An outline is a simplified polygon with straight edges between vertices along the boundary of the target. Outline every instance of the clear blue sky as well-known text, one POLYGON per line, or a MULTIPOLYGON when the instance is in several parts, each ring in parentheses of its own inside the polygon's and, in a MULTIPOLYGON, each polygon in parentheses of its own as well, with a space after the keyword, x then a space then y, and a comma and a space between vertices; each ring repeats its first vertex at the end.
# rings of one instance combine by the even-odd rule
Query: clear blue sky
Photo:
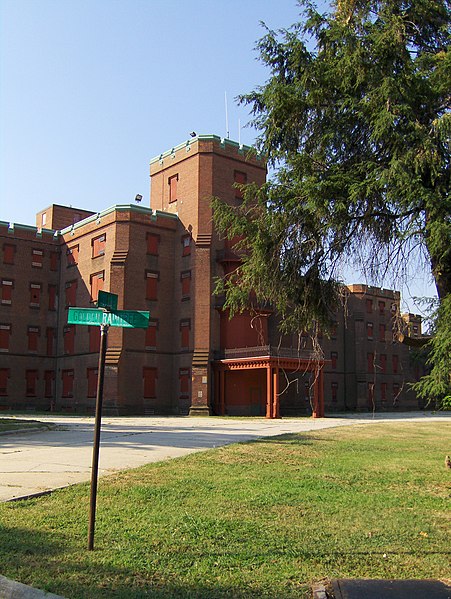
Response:
MULTIPOLYGON (((300 10, 294 0, 0 0, 0 220, 34 225, 36 212, 55 202, 100 212, 112 204, 133 202, 136 193, 143 194, 143 205, 149 205, 149 162, 151 158, 187 139, 190 133, 226 135, 224 93, 228 96, 228 119, 231 139, 238 140, 238 120, 242 126, 240 142, 251 145, 256 134, 244 125, 249 121, 248 109, 237 105, 233 98, 265 82, 269 74, 257 60, 255 43, 263 35, 262 20, 272 29, 287 27, 297 20, 300 10)), ((414 294, 422 294, 421 286, 414 284, 414 294)), ((362 278, 350 275, 349 282, 358 282, 362 278)))

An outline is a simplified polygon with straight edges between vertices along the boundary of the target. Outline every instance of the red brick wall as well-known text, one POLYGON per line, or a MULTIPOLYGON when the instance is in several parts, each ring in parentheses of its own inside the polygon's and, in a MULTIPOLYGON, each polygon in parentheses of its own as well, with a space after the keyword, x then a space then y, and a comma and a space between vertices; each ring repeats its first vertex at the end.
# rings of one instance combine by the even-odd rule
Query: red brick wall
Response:
MULTIPOLYGON (((298 339, 280 336, 275 325, 276 317, 257 319, 251 329, 249 315, 238 316, 230 322, 217 306, 219 302, 213 295, 215 278, 223 275, 226 264, 219 254, 226 244, 214 231, 210 200, 213 195, 231 203, 236 203, 235 172, 245 173, 247 182, 263 183, 267 174, 264 162, 232 142, 212 136, 201 136, 166 153, 151 163, 151 206, 154 211, 136 206, 120 207, 95 215, 91 212, 54 205, 38 213, 36 222, 42 226, 42 214, 46 212, 46 226, 64 230, 60 236, 44 228, 41 232, 33 227, 0 225, 0 255, 1 277, 14 283, 10 301, 0 305, 0 323, 12 326, 8 350, 0 353, 0 369, 8 370, 7 395, 0 396, 0 407, 63 408, 77 411, 94 409, 94 398, 88 396, 88 369, 97 368, 98 354, 89 344, 89 327, 76 326, 72 355, 64 354, 64 328, 67 324, 66 284, 77 283, 75 302, 78 307, 92 307, 90 283, 93 274, 104 273, 103 289, 118 294, 118 309, 149 310, 156 324, 156 347, 145 348, 145 330, 127 330, 113 327, 109 329, 104 403, 106 412, 186 413, 189 407, 203 413, 208 413, 212 400, 211 360, 218 349, 272 344, 296 348, 298 339), (62 397, 62 371, 74 371, 74 397, 62 397), (144 368, 156 373, 154 397, 144 397, 144 368), (146 299, 146 272, 157 273, 157 298, 146 299), (26 396, 26 371, 36 371, 36 397, 26 396), (106 236, 104 255, 93 256, 92 243, 101 233, 106 236), (45 381, 50 371, 55 373, 55 397, 45 397, 45 381), (13 264, 3 264, 4 243, 17 246, 13 264), (37 349, 28 349, 28 327, 38 328, 37 349), (177 201, 169 202, 169 178, 177 175, 177 201), (30 306, 31 284, 40 286, 39 306, 30 306), (158 235, 158 252, 148 253, 147 234, 158 235), (48 356, 47 329, 57 330, 52 356, 48 356), (189 323, 189 345, 183 348, 181 343, 181 323, 189 323), (68 267, 67 250, 77 246, 78 250, 77 264, 68 267), (49 286, 56 290, 57 310, 48 310, 49 286), (182 273, 190 274, 190 293, 182 296, 182 273), (190 251, 184 253, 182 241, 187 235, 191 238, 190 251), (180 371, 185 373, 183 392, 180 381, 180 371), (59 257, 54 271, 54 255, 59 257)), ((325 368, 325 388, 326 410, 343 408, 368 409, 368 388, 373 384, 376 410, 393 408, 393 389, 399 387, 402 391, 396 403, 401 407, 415 407, 415 399, 406 392, 403 381, 412 378, 408 347, 392 342, 391 303, 399 304, 399 293, 359 285, 351 288, 346 326, 343 314, 337 313, 337 333, 330 341, 324 337, 321 342, 326 360, 336 356, 325 368), (378 364, 385 356, 386 372, 368 372, 367 355, 373 353, 378 364), (398 356, 399 368, 397 373, 392 372, 393 356, 398 356), (374 307, 372 314, 365 312, 368 298, 374 307), (381 340, 378 330, 382 323, 387 335, 381 340), (369 323, 373 324, 374 338, 368 339, 369 323), (386 310, 380 313, 379 304, 386 301, 386 310), (337 399, 332 402, 332 388, 337 399)), ((264 402, 265 372, 255 371, 239 375, 228 373, 227 401, 232 411, 253 412, 264 402)), ((304 395, 294 392, 292 385, 286 403, 296 407, 304 395)), ((416 316, 409 315, 407 324, 417 326, 416 316)))

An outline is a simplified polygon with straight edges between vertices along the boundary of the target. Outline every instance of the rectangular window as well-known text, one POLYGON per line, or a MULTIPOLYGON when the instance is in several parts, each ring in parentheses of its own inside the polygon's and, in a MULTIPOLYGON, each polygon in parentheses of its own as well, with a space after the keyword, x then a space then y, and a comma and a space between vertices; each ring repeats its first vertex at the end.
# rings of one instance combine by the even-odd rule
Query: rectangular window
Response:
POLYGON ((99 236, 92 239, 91 243, 92 247, 92 258, 93 258, 105 255, 106 238, 106 234, 103 234, 99 236))
POLYGON ((372 313, 373 303, 372 299, 366 299, 366 312, 368 313, 372 313))
POLYGON ((43 264, 43 250, 33 249, 31 250, 32 258, 32 266, 38 268, 42 268, 43 264))
POLYGON ((3 263, 6 264, 14 264, 15 253, 16 251, 16 246, 13 244, 4 243, 3 248, 3 263))
POLYGON ((385 312, 385 305, 386 305, 384 301, 379 301, 378 304, 379 310, 379 314, 383 315, 385 312))
POLYGON ((9 351, 9 343, 11 331, 11 325, 9 324, 0 324, 0 351, 9 351))
POLYGON ((47 327, 46 332, 46 352, 47 356, 52 356, 54 352, 55 329, 51 327, 47 327))
POLYGON ((38 371, 34 370, 26 370, 26 396, 29 397, 35 397, 36 395, 36 391, 38 375, 38 371))
POLYGON ((379 341, 384 342, 385 342, 386 336, 386 328, 385 324, 379 324, 379 341))
POLYGON ((381 397, 381 401, 386 401, 387 397, 387 384, 385 383, 381 383, 380 390, 381 397))
POLYGON ((400 393, 400 386, 398 383, 394 383, 393 386, 393 403, 396 404, 398 400, 400 393))
POLYGON ((59 256, 57 252, 53 251, 51 251, 50 254, 50 270, 53 271, 57 271, 58 269, 58 262, 59 256))
POLYGON ((14 287, 14 282, 11 280, 2 279, 1 284, 2 282, 1 291, 1 304, 6 305, 11 305, 12 301, 12 291, 14 287))
POLYGON ((39 308, 40 306, 41 294, 41 289, 42 287, 40 283, 31 283, 30 286, 30 307, 35 307, 39 308))
POLYGON ((420 368, 418 364, 415 364, 414 371, 415 382, 416 380, 417 382, 420 378, 420 368))
POLYGON ((369 407, 373 407, 374 405, 374 383, 368 383, 367 386, 367 394, 369 407))
POLYGON ((157 344, 157 340, 158 320, 154 319, 149 319, 149 325, 145 332, 145 349, 156 349, 157 344))
POLYGON ((159 276, 159 272, 146 271, 146 299, 151 300, 157 300, 157 292, 159 276))
POLYGON ((46 370, 44 373, 44 394, 45 398, 52 398, 54 394, 54 388, 55 372, 52 370, 46 370))
POLYGON ((45 227, 47 220, 47 213, 45 212, 41 214, 41 226, 44 227, 45 227))
POLYGON ((179 174, 176 174, 168 178, 169 192, 169 202, 174 202, 178 199, 177 197, 178 175, 179 174))
POLYGON ((185 235, 181 237, 182 245, 182 256, 187 256, 191 254, 191 236, 189 235, 185 235))
POLYGON ((331 328, 331 333, 330 331, 331 339, 336 339, 337 337, 338 323, 336 322, 334 322, 331 328))
POLYGON ((158 256, 159 252, 160 235, 152 233, 146 233, 147 254, 152 255, 158 256))
POLYGON ((412 328, 413 334, 414 337, 418 337, 419 333, 419 326, 415 324, 414 324, 412 328))
POLYGON ((332 382, 331 385, 331 399, 333 403, 337 402, 338 390, 338 383, 336 382, 332 382))
POLYGON ((397 374, 398 372, 399 364, 399 360, 398 355, 393 355, 392 358, 392 368, 393 374, 397 374))
POLYGON ((74 354, 75 334, 75 325, 68 325, 63 328, 64 351, 65 354, 74 354))
POLYGON ((336 369, 337 367, 338 352, 331 352, 331 367, 332 369, 336 369))
POLYGON ((97 393, 98 368, 88 368, 87 371, 88 386, 87 393, 87 397, 92 398, 92 397, 96 397, 97 393))
POLYGON ((372 322, 367 322, 367 337, 370 341, 371 340, 373 339, 373 335, 374 327, 372 322))
POLYGON ((239 242, 243 240, 243 236, 241 235, 236 235, 232 237, 224 239, 224 245, 225 255, 227 256, 231 256, 236 257, 236 251, 239 251, 235 247, 239 242))
POLYGON ((52 311, 56 310, 56 292, 57 288, 56 285, 53 285, 49 284, 48 287, 48 311, 52 311))
POLYGON ((76 306, 76 301, 77 281, 75 280, 73 281, 68 281, 65 285, 65 290, 66 308, 70 306, 76 306))
POLYGON ((387 357, 385 354, 381 354, 380 357, 380 369, 381 373, 386 373, 386 369, 387 357))
POLYGON ((62 370, 62 397, 66 398, 73 397, 74 373, 74 369, 62 370))
POLYGON ((94 352, 98 353, 100 349, 100 345, 101 331, 99 326, 88 326, 89 338, 89 352, 94 353, 94 352))
POLYGON ((67 257, 67 265, 68 267, 77 265, 78 263, 79 251, 79 245, 75 245, 70 248, 68 248, 66 253, 67 257))
POLYGON ((180 394, 180 398, 188 398, 190 391, 190 370, 185 368, 179 368, 180 394))
POLYGON ((190 295, 191 285, 191 271, 183 271, 181 274, 181 288, 182 300, 184 300, 189 299, 190 295))
POLYGON ((158 377, 157 369, 150 367, 143 367, 143 397, 151 399, 156 397, 156 381, 158 377))
POLYGON ((181 343, 181 350, 185 350, 189 349, 190 333, 190 321, 191 320, 188 319, 180 321, 181 343))
POLYGON ((8 379, 10 376, 10 369, 6 368, 0 368, 0 396, 4 397, 8 395, 8 379))
POLYGON ((97 301, 98 295, 99 290, 103 290, 104 286, 104 271, 100 271, 102 272, 95 273, 90 276, 91 296, 91 301, 97 301))
POLYGON ((374 353, 370 353, 367 353, 367 372, 369 373, 373 373, 374 371, 374 353))
POLYGON ((238 171, 234 171, 234 178, 235 194, 235 198, 240 199, 244 198, 243 197, 243 192, 241 188, 238 186, 243 185, 247 184, 247 177, 246 173, 238 171))
POLYGON ((40 330, 39 327, 29 326, 27 331, 28 337, 28 351, 33 352, 37 352, 38 350, 38 339, 40 334, 40 330))

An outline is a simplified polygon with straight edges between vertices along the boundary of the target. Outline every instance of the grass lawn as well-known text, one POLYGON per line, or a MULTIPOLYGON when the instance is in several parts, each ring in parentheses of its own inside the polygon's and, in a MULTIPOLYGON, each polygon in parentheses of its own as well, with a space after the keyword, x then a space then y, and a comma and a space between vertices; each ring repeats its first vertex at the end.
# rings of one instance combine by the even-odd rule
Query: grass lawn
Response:
POLYGON ((19 430, 32 430, 38 428, 50 428, 48 424, 34 420, 22 419, 11 417, 5 418, 0 418, 0 432, 13 432, 19 430))
POLYGON ((308 596, 309 583, 326 577, 445 578, 450 576, 451 471, 444 468, 444 456, 451 451, 451 423, 389 423, 323 430, 299 435, 287 435, 216 449, 114 475, 99 481, 95 551, 86 551, 89 485, 78 485, 39 499, 0 504, 0 574, 73 599, 118 598, 235 598, 300 599, 308 596))

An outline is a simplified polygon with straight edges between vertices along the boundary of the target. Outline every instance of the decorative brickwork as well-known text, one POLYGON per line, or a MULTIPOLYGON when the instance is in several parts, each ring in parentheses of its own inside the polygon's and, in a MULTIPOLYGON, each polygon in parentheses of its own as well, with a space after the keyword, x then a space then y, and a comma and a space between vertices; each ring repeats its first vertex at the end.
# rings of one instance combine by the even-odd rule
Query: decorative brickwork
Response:
POLYGON ((99 327, 67 326, 67 306, 94 308, 99 289, 118 294, 118 309, 151 311, 149 331, 109 328, 104 389, 104 412, 114 414, 250 414, 275 418, 285 414, 310 413, 320 416, 324 410, 418 408, 418 403, 405 383, 422 375, 422 365, 412 363, 410 349, 397 341, 404 333, 421 338, 421 318, 406 314, 403 331, 399 331, 399 293, 361 285, 349 287, 348 316, 338 312, 332 338, 321 338, 323 355, 314 354, 307 334, 301 336, 279 335, 276 316, 269 306, 256 313, 244 313, 231 320, 221 308, 224 300, 213 295, 215 280, 240 264, 233 246, 237 240, 220 240, 214 229, 210 198, 214 195, 234 205, 242 199, 241 185, 252 182, 264 184, 267 168, 261 156, 251 149, 213 135, 200 135, 158 156, 150 163, 151 183, 150 206, 118 205, 99 213, 56 205, 37 212, 36 227, 0 222, 1 295, 0 300, 0 409, 33 409, 93 412, 97 373, 99 341, 99 327))

